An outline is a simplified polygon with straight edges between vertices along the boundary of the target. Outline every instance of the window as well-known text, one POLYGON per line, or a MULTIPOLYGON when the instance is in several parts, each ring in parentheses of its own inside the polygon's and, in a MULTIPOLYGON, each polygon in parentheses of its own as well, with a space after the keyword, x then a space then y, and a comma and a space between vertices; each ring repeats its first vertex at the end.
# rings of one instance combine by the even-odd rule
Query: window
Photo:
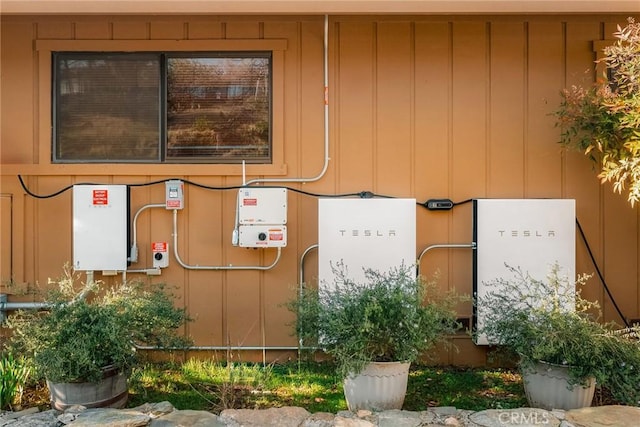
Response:
POLYGON ((53 117, 54 133, 52 154, 55 163, 113 162, 154 163, 165 162, 190 163, 202 162, 213 163, 270 163, 272 158, 272 71, 272 52, 258 51, 254 52, 208 52, 100 53, 58 52, 53 54, 53 90, 54 102, 53 117))

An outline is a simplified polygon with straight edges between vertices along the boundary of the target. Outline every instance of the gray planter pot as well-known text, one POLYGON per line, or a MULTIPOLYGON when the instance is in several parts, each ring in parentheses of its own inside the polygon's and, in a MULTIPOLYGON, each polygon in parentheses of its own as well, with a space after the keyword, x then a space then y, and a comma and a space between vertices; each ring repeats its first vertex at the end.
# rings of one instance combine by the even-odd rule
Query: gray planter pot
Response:
POLYGON ((344 392, 348 407, 352 411, 363 409, 374 411, 381 411, 395 409, 401 409, 403 404, 406 393, 410 363, 400 362, 372 362, 359 374, 354 376, 350 375, 343 381, 344 392))
POLYGON ((569 410, 591 406, 595 390, 595 379, 590 379, 586 387, 579 385, 569 386, 569 380, 568 367, 544 362, 539 362, 531 368, 523 370, 523 379, 526 396, 531 407, 540 408, 548 410, 557 409, 569 410))
POLYGON ((47 380, 47 385, 50 391, 51 405, 53 409, 62 411, 74 405, 82 405, 88 408, 108 407, 111 408, 123 408, 127 402, 128 394, 127 376, 124 374, 113 369, 105 369, 105 373, 103 377, 99 382, 93 383, 53 383, 47 380))

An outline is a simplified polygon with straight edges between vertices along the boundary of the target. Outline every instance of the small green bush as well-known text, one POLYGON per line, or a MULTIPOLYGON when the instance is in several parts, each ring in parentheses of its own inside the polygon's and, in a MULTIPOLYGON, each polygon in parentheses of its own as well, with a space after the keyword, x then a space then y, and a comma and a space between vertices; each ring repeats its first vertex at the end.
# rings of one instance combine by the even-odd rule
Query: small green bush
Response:
POLYGON ((339 264, 335 269, 336 279, 332 286, 324 286, 319 289, 305 288, 300 297, 288 304, 289 309, 297 314, 296 332, 306 346, 318 346, 335 359, 339 373, 345 377, 350 373, 357 374, 371 361, 400 361, 411 362, 417 360, 420 355, 457 329, 455 305, 461 298, 453 293, 442 294, 437 292, 436 284, 416 277, 415 268, 403 266, 384 272, 366 269, 364 282, 358 282, 348 277, 345 265, 339 264))
POLYGON ((486 335, 490 342, 499 343, 498 348, 519 359, 521 368, 527 369, 539 361, 568 366, 572 384, 586 383, 589 377, 595 377, 597 384, 608 388, 617 401, 635 405, 640 404, 640 341, 627 336, 639 331, 638 327, 621 333, 613 322, 606 324, 599 321, 599 305, 581 297, 581 289, 589 276, 580 276, 576 282, 561 274, 557 263, 552 268, 546 280, 535 279, 518 268, 507 266, 513 277, 509 279, 499 278, 487 284, 491 291, 477 299, 476 306, 484 320, 477 333, 486 335))
POLYGON ((165 286, 156 284, 151 286, 138 282, 127 282, 101 291, 101 283, 90 283, 78 291, 77 278, 68 266, 64 276, 56 282, 58 286, 45 299, 48 308, 42 311, 28 310, 19 311, 7 318, 7 324, 13 330, 8 346, 15 354, 22 354, 32 359, 37 375, 53 382, 74 382, 81 381, 92 382, 101 379, 104 367, 113 367, 124 372, 128 371, 136 360, 136 343, 166 348, 184 347, 190 341, 178 333, 179 329, 188 319, 185 309, 174 308, 172 296, 165 292, 165 286))

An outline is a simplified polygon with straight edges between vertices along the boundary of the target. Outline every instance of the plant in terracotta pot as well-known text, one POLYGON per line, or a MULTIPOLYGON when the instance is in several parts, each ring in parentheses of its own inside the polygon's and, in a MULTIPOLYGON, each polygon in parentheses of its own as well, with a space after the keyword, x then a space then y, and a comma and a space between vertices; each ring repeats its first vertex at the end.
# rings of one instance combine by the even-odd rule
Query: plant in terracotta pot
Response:
POLYGON ((477 299, 476 306, 484 320, 475 332, 486 336, 489 342, 497 343, 497 348, 516 358, 522 371, 526 394, 531 406, 547 409, 571 409, 590 406, 596 385, 606 387, 617 401, 637 405, 640 400, 640 342, 629 337, 639 330, 634 327, 621 333, 614 324, 605 324, 598 321, 599 308, 597 303, 588 301, 581 297, 581 288, 587 280, 587 276, 580 276, 575 282, 562 274, 558 265, 554 265, 545 281, 533 278, 518 268, 507 266, 511 276, 510 280, 501 278, 487 284, 490 291, 477 299))
POLYGON ((560 106, 555 113, 557 124, 562 129, 561 142, 564 146, 581 151, 596 163, 601 182, 612 182, 614 191, 620 193, 628 187, 628 201, 633 205, 640 200, 640 95, 640 24, 630 18, 627 26, 614 33, 615 43, 604 48, 604 55, 598 62, 604 66, 604 74, 594 83, 585 87, 576 86, 563 90, 560 106))
POLYGON ((121 407, 127 401, 127 377, 137 358, 135 343, 142 343, 160 348, 182 348, 190 341, 179 334, 179 328, 189 319, 184 309, 174 307, 172 296, 165 292, 163 285, 146 286, 142 283, 129 282, 103 289, 101 282, 91 282, 85 285, 79 283, 77 275, 67 265, 63 277, 56 281, 57 287, 48 292, 45 298, 46 306, 44 310, 22 310, 8 317, 7 325, 12 331, 7 347, 16 354, 22 354, 31 359, 36 375, 46 378, 54 408, 62 409, 74 404, 121 407))
POLYGON ((321 349, 335 360, 339 374, 344 378, 345 395, 350 410, 365 409, 378 410, 401 409, 406 391, 409 365, 446 336, 455 332, 457 328, 455 305, 462 298, 452 293, 438 293, 435 284, 416 276, 415 269, 403 266, 383 272, 365 269, 365 280, 357 281, 348 277, 345 265, 340 264, 334 267, 335 282, 318 288, 304 287, 297 299, 289 303, 289 308, 297 314, 295 329, 303 345, 321 349), (377 384, 374 379, 398 377, 399 385, 377 384), (355 395, 360 386, 372 394, 361 397, 355 395), (383 374, 373 374, 374 381, 367 378, 370 371, 380 368, 383 374), (373 395, 377 388, 382 389, 382 396, 373 395), (392 395, 391 389, 397 390, 396 396, 392 395))

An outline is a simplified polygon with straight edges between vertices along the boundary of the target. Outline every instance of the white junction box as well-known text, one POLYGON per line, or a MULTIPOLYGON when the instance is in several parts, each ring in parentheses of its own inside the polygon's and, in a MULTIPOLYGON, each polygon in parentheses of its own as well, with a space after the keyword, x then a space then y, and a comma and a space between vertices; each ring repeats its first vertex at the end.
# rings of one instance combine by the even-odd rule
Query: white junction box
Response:
POLYGON ((273 224, 283 225, 287 223, 287 188, 280 188, 245 187, 239 190, 238 201, 238 220, 240 225, 273 224))
POLYGON ((239 227, 239 246, 244 247, 285 247, 287 242, 287 228, 283 225, 254 225, 252 226, 243 226, 239 227))
POLYGON ((238 246, 243 247, 258 248, 285 247, 287 243, 287 188, 246 187, 239 190, 238 197, 238 246))
POLYGON ((368 268, 382 272, 404 265, 408 267, 416 267, 416 199, 319 199, 319 234, 318 238, 319 280, 320 286, 332 286, 335 281, 334 267, 341 262, 347 269, 348 276, 354 280, 361 281, 364 277, 364 270, 368 268))
MULTIPOLYGON (((473 256, 473 291, 475 297, 482 297, 489 292, 500 292, 496 287, 486 285, 498 279, 509 280, 512 276, 506 266, 518 268, 536 280, 546 280, 555 263, 560 267, 559 273, 569 279, 569 283, 574 286, 575 278, 575 200, 569 199, 473 199, 473 236, 476 247, 473 256)), ((483 321, 481 308, 474 307, 474 329, 482 326, 483 321)), ((476 344, 486 345, 490 344, 485 336, 477 336, 476 344)))
POLYGON ((73 185, 73 264, 76 271, 115 270, 123 271, 127 269, 127 217, 127 187, 123 185, 73 185))

